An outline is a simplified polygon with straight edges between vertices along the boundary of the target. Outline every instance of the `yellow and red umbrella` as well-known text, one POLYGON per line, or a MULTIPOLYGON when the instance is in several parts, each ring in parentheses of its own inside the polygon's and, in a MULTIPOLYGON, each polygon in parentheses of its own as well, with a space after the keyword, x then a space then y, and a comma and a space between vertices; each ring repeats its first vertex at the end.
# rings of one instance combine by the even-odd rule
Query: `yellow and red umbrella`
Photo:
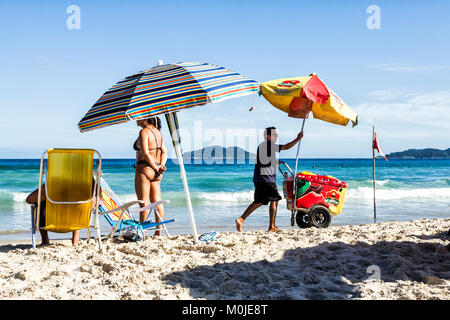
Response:
POLYGON ((317 75, 313 74, 309 76, 286 78, 273 80, 260 84, 260 93, 275 107, 287 113, 290 117, 307 119, 310 111, 314 118, 336 124, 346 126, 350 120, 355 127, 359 121, 356 113, 333 91, 322 82, 317 75))

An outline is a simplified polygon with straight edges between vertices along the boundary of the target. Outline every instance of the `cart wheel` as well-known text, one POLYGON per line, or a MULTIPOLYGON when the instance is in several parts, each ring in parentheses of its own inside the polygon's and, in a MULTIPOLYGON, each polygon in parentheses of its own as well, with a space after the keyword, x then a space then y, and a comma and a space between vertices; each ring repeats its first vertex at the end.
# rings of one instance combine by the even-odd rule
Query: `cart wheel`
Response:
POLYGON ((309 221, 312 227, 313 226, 314 226, 318 228, 326 228, 330 225, 331 221, 331 215, 329 211, 326 207, 320 205, 312 207, 309 214, 309 221))
POLYGON ((308 213, 299 212, 299 210, 296 215, 296 219, 297 225, 301 228, 307 228, 311 227, 311 225, 308 217, 308 213))

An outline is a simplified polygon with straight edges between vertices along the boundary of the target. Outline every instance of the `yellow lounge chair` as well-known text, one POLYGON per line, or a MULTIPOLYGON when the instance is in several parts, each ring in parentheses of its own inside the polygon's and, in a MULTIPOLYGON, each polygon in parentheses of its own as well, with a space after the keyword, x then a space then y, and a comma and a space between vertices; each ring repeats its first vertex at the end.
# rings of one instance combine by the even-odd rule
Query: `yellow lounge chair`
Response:
MULTIPOLYGON (((96 231, 100 249, 102 251, 98 218, 98 210, 100 186, 96 181, 99 181, 101 170, 101 157, 99 153, 92 149, 50 149, 45 151, 41 158, 39 182, 38 204, 36 212, 39 213, 41 204, 41 193, 44 164, 44 160, 46 153, 48 156, 46 169, 45 188, 46 201, 45 216, 45 230, 53 232, 62 233, 72 232, 76 230, 85 229, 89 229, 87 242, 90 238, 90 229, 93 227, 96 231), (93 173, 94 153, 99 157, 97 168, 96 180, 93 179, 93 173), (95 215, 94 226, 90 225, 91 215, 91 208, 93 200, 95 203, 95 215)), ((35 232, 39 225, 39 214, 35 214, 33 218, 33 247, 35 247, 35 232)))

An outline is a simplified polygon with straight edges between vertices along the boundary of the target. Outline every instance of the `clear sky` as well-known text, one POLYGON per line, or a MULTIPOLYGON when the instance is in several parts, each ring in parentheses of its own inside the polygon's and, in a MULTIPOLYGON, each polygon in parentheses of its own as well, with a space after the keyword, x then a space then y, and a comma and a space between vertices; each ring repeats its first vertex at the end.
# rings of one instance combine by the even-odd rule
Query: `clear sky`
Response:
MULTIPOLYGON (((171 63, 186 61, 207 62, 224 66, 260 82, 285 77, 307 75, 314 72, 359 114, 360 123, 356 128, 338 126, 311 119, 307 121, 301 151, 302 157, 371 157, 372 124, 376 127, 381 147, 385 153, 413 148, 450 148, 450 5, 448 1, 241 1, 0 1, 0 74, 0 158, 39 158, 44 150, 51 147, 94 147, 106 158, 134 158, 132 145, 139 131, 134 122, 83 133, 78 132, 77 123, 101 95, 112 85, 127 75, 154 66, 158 59, 171 63), (366 22, 373 14, 365 12, 371 4, 380 7, 380 29, 369 30, 366 22), (80 29, 70 30, 66 22, 72 15, 66 11, 71 4, 80 7, 80 29)), ((245 134, 273 125, 279 129, 281 144, 294 138, 300 127, 300 120, 290 118, 268 104, 263 97, 249 96, 178 112, 180 125, 184 130, 183 151, 211 144, 237 144, 255 152, 251 143, 239 141, 233 143, 225 139, 226 129, 245 134), (192 132, 198 133, 194 140, 192 132)), ((164 134, 168 148, 173 150, 164 121, 164 134)), ((295 157, 295 149, 280 155, 284 157, 295 157)))

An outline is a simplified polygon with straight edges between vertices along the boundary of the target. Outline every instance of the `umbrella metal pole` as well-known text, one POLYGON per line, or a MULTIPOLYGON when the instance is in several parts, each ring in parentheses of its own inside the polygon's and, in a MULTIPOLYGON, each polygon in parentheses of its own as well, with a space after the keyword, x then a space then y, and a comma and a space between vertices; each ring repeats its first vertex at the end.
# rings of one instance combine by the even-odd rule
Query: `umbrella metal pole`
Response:
POLYGON ((192 228, 192 233, 196 242, 198 241, 198 237, 194 215, 191 200, 183 161, 181 147, 180 143, 181 143, 179 134, 178 129, 178 122, 177 117, 175 112, 171 112, 166 114, 166 118, 171 135, 173 144, 179 163, 180 171, 180 175, 182 179, 186 200, 192 228))
MULTIPOLYGON (((294 202, 293 209, 295 210, 297 209, 296 205, 297 195, 297 189, 296 191, 297 185, 297 181, 296 177, 297 171, 298 166, 299 152, 301 141, 302 140, 298 141, 297 152, 296 157, 296 161, 294 173, 294 191, 293 189, 294 197, 294 202)), ((302 123, 301 132, 303 132, 304 127, 306 119, 307 118, 304 118, 302 123)))

